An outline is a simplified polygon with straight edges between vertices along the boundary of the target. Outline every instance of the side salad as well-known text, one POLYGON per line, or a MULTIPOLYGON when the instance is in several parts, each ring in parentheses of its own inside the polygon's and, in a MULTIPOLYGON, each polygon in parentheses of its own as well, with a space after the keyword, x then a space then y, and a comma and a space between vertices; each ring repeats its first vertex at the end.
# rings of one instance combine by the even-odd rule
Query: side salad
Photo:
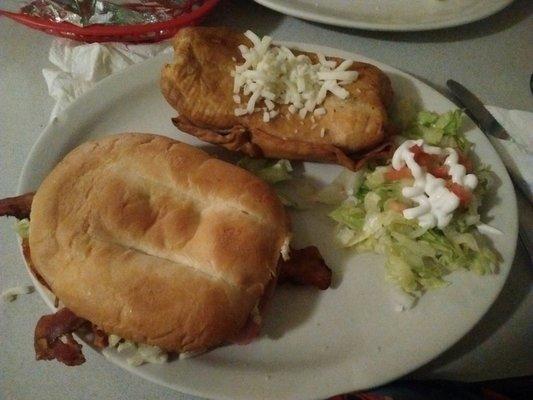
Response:
MULTIPOLYGON (((337 224, 337 238, 342 247, 349 247, 359 251, 372 251, 385 255, 386 261, 387 278, 410 294, 418 297, 426 290, 446 285, 445 276, 455 270, 466 269, 479 274, 495 273, 500 258, 480 233, 480 229, 491 230, 488 226, 481 223, 479 208, 484 197, 489 193, 491 182, 489 167, 474 164, 470 153, 472 145, 461 131, 462 111, 456 110, 441 115, 426 111, 421 111, 399 139, 408 146, 409 153, 429 179, 438 181, 458 204, 446 223, 426 223, 421 216, 417 219, 406 211, 418 209, 416 197, 410 198, 409 191, 417 186, 409 162, 397 169, 391 165, 371 167, 353 174, 351 180, 346 177, 352 173, 346 172, 338 180, 353 184, 345 192, 344 198, 329 215, 337 224), (452 152, 456 154, 458 169, 462 169, 464 178, 473 177, 476 185, 457 184, 449 159, 452 152)), ((327 188, 319 196, 325 197, 332 188, 327 188)))
POLYGON ((329 185, 319 190, 310 190, 303 180, 297 181, 292 175, 292 165, 286 160, 259 160, 243 159, 239 164, 275 186, 285 205, 299 208, 303 203, 306 209, 311 202, 326 204, 334 208, 328 214, 336 223, 336 237, 340 246, 354 249, 358 252, 370 251, 385 255, 387 278, 409 295, 419 297, 427 290, 448 285, 445 276, 458 269, 466 269, 482 275, 496 272, 500 257, 490 246, 481 231, 494 233, 499 231, 481 222, 479 209, 491 186, 491 173, 488 167, 475 163, 471 153, 472 145, 461 130, 462 111, 456 110, 442 114, 426 111, 419 112, 413 120, 406 124, 402 135, 398 137, 398 148, 389 164, 368 166, 357 172, 345 170, 329 185), (289 192, 286 187, 291 187, 296 194, 289 192), (302 202, 302 192, 307 199, 302 202))

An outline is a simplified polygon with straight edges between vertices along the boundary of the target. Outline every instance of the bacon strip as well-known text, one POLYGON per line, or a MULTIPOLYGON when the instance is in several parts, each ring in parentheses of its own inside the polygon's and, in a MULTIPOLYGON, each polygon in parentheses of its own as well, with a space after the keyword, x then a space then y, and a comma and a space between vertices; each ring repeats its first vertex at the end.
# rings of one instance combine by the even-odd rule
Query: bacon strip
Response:
POLYGON ((108 335, 102 330, 95 325, 91 324, 92 341, 91 342, 93 346, 99 349, 102 349, 108 347, 109 342, 108 341, 108 335))
POLYGON ((318 249, 314 246, 310 246, 299 250, 290 249, 290 259, 286 261, 280 260, 278 264, 278 279, 271 281, 262 298, 258 306, 259 318, 254 318, 251 314, 247 322, 239 334, 231 342, 236 344, 243 345, 249 344, 260 335, 261 325, 261 317, 277 283, 284 283, 289 282, 293 284, 309 286, 314 286, 322 290, 327 289, 331 284, 332 271, 325 263, 318 249))
POLYGON ((85 358, 81 351, 82 346, 74 340, 72 333, 81 327, 87 321, 75 315, 75 314, 67 308, 63 308, 53 314, 45 315, 40 318, 35 329, 34 343, 37 360, 51 360, 56 359, 66 365, 71 366, 79 365, 85 362, 85 358))
POLYGON ((30 214, 32 201, 35 193, 31 192, 33 193, 28 193, 18 196, 4 199, 0 199, 0 216, 13 216, 19 219, 29 218, 30 214))
MULTIPOLYGON (((37 360, 51 360, 55 359, 69 366, 75 366, 86 362, 81 350, 82 346, 74 340, 72 333, 88 322, 84 319, 77 316, 68 309, 64 308, 55 313, 41 317, 36 325, 34 337, 34 344, 37 360)), ((13 216, 19 219, 29 218, 33 199, 35 193, 27 193, 20 196, 2 199, 0 201, 0 216, 13 216)), ((24 239, 22 243, 23 253, 32 271, 42 285, 50 289, 48 285, 36 270, 32 262, 28 240, 24 239)), ((95 346, 103 347, 107 346, 107 335, 102 331, 91 325, 93 332, 95 346)))
POLYGON ((290 255, 290 259, 286 261, 280 259, 278 282, 283 283, 288 282, 299 285, 303 285, 314 286, 322 290, 329 288, 331 284, 332 273, 331 269, 327 266, 317 247, 310 246, 299 250, 291 249, 290 255))

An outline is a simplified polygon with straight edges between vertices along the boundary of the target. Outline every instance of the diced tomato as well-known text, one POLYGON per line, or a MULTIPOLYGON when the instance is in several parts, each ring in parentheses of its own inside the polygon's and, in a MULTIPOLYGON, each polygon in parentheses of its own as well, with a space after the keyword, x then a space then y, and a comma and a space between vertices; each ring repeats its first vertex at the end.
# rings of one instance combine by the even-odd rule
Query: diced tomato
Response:
POLYGON ((429 154, 423 151, 422 147, 415 145, 410 147, 410 151, 414 154, 414 158, 415 162, 426 169, 430 173, 435 176, 444 178, 448 176, 447 171, 441 170, 443 160, 441 156, 437 155, 429 154), (434 171, 440 175, 435 175, 434 171))
POLYGON ((409 151, 416 155, 423 152, 423 150, 421 146, 415 144, 409 148, 409 151))
POLYGON ((428 172, 432 175, 436 177, 445 179, 449 177, 448 171, 448 167, 444 165, 443 166, 444 158, 436 154, 429 154, 424 151, 421 146, 415 145, 408 148, 415 156, 415 160, 417 164, 424 168, 428 172))
POLYGON ((449 181, 447 185, 449 189, 452 192, 459 198, 461 206, 466 208, 471 201, 472 199, 472 194, 469 189, 463 186, 456 183, 450 182, 449 181))
POLYGON ((449 174, 449 171, 447 166, 442 165, 434 168, 429 172, 434 176, 438 178, 442 178, 444 179, 448 178, 449 174))
POLYGON ((423 152, 418 152, 420 153, 416 153, 414 158, 416 162, 420 165, 429 169, 430 169, 442 164, 442 158, 438 155, 430 154, 423 152))
POLYGON ((414 158, 417 163, 421 166, 426 168, 429 171, 441 165, 441 161, 439 157, 436 155, 434 155, 422 152, 423 153, 416 154, 414 158))
POLYGON ((385 179, 389 181, 393 181, 397 180, 413 178, 411 172, 407 166, 403 166, 400 170, 395 170, 395 169, 391 167, 388 171, 385 172, 385 179))

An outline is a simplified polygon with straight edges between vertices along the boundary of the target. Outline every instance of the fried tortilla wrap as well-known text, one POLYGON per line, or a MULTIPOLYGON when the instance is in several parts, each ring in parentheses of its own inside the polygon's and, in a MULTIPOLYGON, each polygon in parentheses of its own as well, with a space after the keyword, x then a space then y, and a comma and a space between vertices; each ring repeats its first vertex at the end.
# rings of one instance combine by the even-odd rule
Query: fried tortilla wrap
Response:
MULTIPOLYGON (((180 115, 172 120, 179 129, 207 142, 217 144, 233 151, 238 151, 252 157, 280 158, 337 163, 353 170, 361 166, 361 161, 368 157, 385 156, 389 147, 388 139, 393 129, 388 117, 387 110, 392 100, 393 94, 389 78, 375 66, 355 61, 349 69, 358 72, 358 78, 342 87, 350 93, 345 100, 328 93, 322 106, 326 113, 319 116, 308 115, 304 118, 289 111, 289 105, 278 105, 279 115, 265 123, 262 112, 235 116, 234 79, 235 66, 245 62, 239 49, 239 45, 252 46, 251 42, 244 34, 225 28, 192 27, 180 30, 174 40, 174 61, 163 67, 161 81, 162 92, 169 103, 180 115)), ((294 51, 294 54, 306 54, 314 64, 318 62, 318 54, 294 51)), ((329 58, 339 63, 344 60, 329 58)), ((243 96, 243 104, 249 97, 243 96)))

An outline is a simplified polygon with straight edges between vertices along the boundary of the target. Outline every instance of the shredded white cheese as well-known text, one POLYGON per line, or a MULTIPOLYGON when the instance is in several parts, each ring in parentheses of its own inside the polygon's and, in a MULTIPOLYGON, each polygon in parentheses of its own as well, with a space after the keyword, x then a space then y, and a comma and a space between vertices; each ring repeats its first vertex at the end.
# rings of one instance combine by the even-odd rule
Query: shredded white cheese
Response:
POLYGON ((21 239, 28 239, 29 237, 29 229, 30 223, 29 219, 25 218, 25 219, 20 220, 15 224, 14 228, 17 233, 21 239))
POLYGON ((29 294, 33 292, 35 290, 34 286, 16 286, 18 287, 13 287, 6 290, 1 294, 2 300, 7 302, 11 302, 15 300, 16 300, 19 295, 29 294))
POLYGON ((313 111, 314 116, 315 115, 316 116, 321 116, 325 114, 326 114, 326 112, 325 108, 321 107, 317 108, 313 111))
POLYGON ((303 120, 309 112, 317 116, 325 115, 326 109, 321 106, 329 92, 342 99, 346 99, 350 94, 342 86, 357 80, 358 72, 348 70, 354 61, 346 60, 337 65, 336 61, 326 59, 324 55, 318 54, 319 63, 315 64, 305 55, 295 55, 289 48, 282 46, 271 46, 272 38, 268 36, 260 38, 250 30, 244 34, 254 45, 250 48, 244 45, 238 47, 245 62, 240 65, 236 65, 234 73, 234 99, 237 104, 241 104, 240 95, 249 96, 248 101, 235 109, 235 116, 241 116, 255 112, 257 103, 263 101, 269 113, 263 113, 263 121, 268 122, 278 114, 271 115, 276 104, 289 105, 289 112, 293 114, 298 113, 303 120))

